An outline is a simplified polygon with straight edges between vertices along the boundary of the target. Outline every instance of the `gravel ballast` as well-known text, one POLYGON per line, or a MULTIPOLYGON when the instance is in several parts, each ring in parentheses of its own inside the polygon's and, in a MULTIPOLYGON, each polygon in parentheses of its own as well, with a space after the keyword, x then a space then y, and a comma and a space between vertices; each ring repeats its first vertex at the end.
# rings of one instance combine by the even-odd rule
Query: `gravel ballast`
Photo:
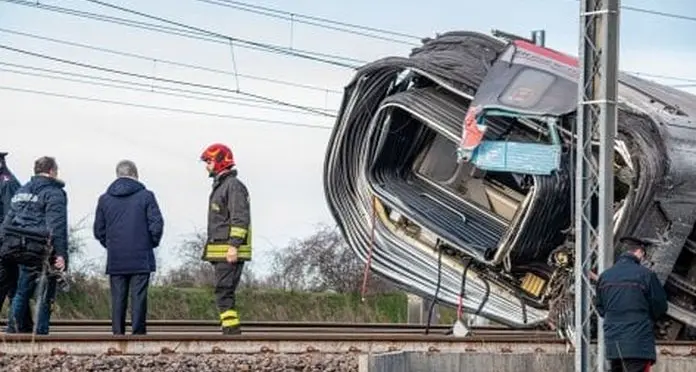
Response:
POLYGON ((122 356, 99 355, 101 356, 43 355, 30 356, 8 355, 0 356, 0 370, 10 372, 49 371, 120 371, 139 372, 152 371, 203 372, 207 371, 282 372, 296 371, 313 372, 323 371, 332 372, 358 372, 358 356, 354 354, 324 354, 315 353, 298 355, 286 354, 257 354, 253 355, 213 354, 130 355, 122 356))

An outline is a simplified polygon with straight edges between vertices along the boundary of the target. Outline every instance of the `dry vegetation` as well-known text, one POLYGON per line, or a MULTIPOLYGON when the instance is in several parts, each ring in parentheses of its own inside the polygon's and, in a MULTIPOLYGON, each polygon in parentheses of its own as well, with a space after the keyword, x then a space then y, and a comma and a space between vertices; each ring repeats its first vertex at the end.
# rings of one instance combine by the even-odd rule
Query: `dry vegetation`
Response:
MULTIPOLYGON (((238 296, 239 309, 246 320, 336 321, 377 322, 406 322, 406 295, 374 273, 370 273, 365 301, 360 301, 364 266, 347 246, 337 229, 326 226, 319 226, 316 232, 309 237, 293 241, 286 247, 274 252, 270 274, 263 277, 256 275, 252 267, 246 267, 238 296)), ((194 233, 175 249, 182 262, 176 270, 158 274, 149 292, 149 319, 217 319, 212 290, 212 266, 200 260, 201 251, 205 236, 201 233, 194 233)), ((72 261, 70 290, 59 295, 54 311, 54 318, 91 319, 110 319, 110 296, 106 277, 100 271, 78 263, 84 241, 74 237, 71 242, 72 261)), ((452 314, 444 312, 440 320, 449 323, 452 319, 452 314)), ((71 230, 73 238, 85 224, 80 224, 71 230)))

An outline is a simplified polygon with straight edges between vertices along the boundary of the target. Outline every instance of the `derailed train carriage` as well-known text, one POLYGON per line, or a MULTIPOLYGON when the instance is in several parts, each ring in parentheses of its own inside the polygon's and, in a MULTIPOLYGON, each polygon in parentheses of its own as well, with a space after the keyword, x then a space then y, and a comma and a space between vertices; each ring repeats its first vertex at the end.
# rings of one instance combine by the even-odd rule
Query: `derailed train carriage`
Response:
MULTIPOLYGON (((506 43, 484 34, 472 32, 450 32, 425 41, 406 58, 389 57, 362 66, 346 89, 325 159, 324 187, 329 208, 353 251, 365 262, 371 254, 371 268, 409 291, 455 306, 462 296, 465 311, 516 328, 553 326, 564 332, 572 330, 574 229, 571 216, 575 152, 573 137, 576 115, 578 64, 577 59, 522 41, 506 43)), ((670 302, 668 316, 659 322, 656 332, 663 339, 693 338, 696 325, 696 206, 696 96, 623 73, 620 75, 618 132, 615 143, 615 167, 614 238, 631 234, 656 242, 648 254, 652 267, 666 286, 670 302)))

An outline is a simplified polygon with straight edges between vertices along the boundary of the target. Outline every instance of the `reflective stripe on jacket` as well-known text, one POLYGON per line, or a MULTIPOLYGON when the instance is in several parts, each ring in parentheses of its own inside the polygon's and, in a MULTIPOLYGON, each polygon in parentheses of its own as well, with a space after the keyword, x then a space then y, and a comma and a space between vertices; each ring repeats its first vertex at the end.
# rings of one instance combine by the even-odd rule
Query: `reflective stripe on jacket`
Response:
POLYGON ((224 261, 229 245, 237 247, 238 260, 251 260, 251 227, 249 194, 246 187, 237 177, 237 172, 233 170, 224 173, 216 177, 213 186, 209 199, 207 238, 207 243, 204 250, 203 259, 207 261, 224 261))

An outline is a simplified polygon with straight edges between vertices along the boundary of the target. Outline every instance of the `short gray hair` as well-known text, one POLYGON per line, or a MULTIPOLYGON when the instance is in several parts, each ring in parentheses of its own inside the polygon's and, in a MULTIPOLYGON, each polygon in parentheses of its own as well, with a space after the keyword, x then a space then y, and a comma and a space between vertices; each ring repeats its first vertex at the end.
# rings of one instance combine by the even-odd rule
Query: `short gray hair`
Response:
POLYGON ((122 160, 117 164, 116 169, 116 173, 117 177, 127 177, 138 178, 138 173, 137 168, 134 162, 129 160, 122 160))

